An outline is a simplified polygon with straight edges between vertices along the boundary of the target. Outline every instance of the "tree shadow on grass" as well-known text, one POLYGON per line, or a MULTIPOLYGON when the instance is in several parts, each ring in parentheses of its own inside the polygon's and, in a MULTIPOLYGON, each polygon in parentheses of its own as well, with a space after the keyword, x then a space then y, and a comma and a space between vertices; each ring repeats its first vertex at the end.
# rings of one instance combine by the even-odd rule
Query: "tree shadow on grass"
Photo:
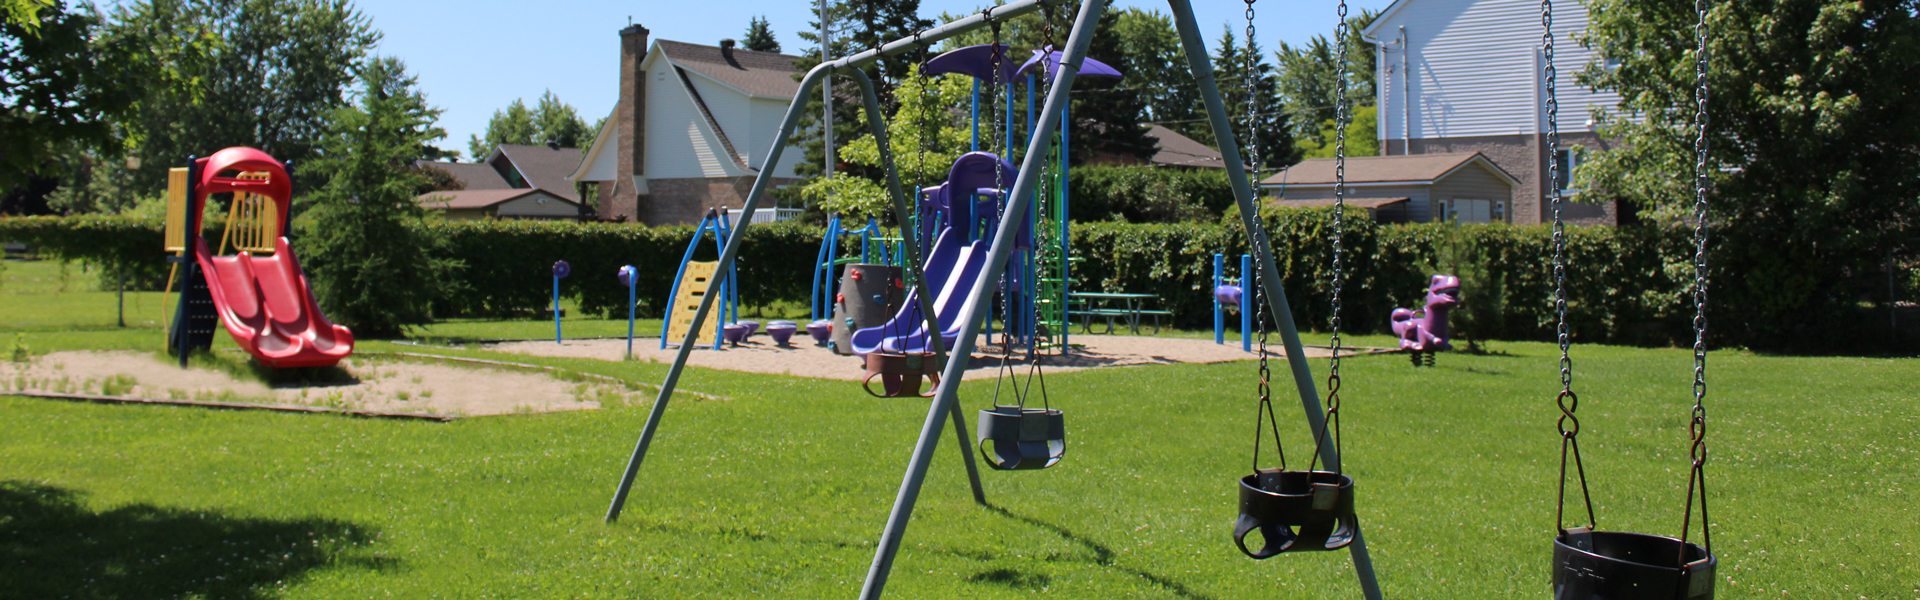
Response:
POLYGON ((169 598, 174 597, 259 598, 277 595, 278 587, 297 580, 310 571, 340 567, 382 570, 394 567, 393 561, 358 550, 372 545, 376 533, 361 525, 325 519, 281 520, 237 517, 137 504, 96 513, 84 505, 75 491, 19 481, 0 481, 0 596, 27 598, 169 598))
MULTIPOLYGON (((1182 584, 1168 577, 1140 569, 1116 564, 1114 552, 1105 545, 1056 524, 1013 512, 1007 509, 989 504, 985 507, 990 511, 1013 520, 1049 531, 1072 543, 1083 547, 1093 553, 1093 562, 1102 567, 1116 569, 1139 577, 1181 598, 1207 598, 1182 584)), ((1023 578, 1010 579, 1003 573, 1006 569, 998 569, 970 577, 969 581, 987 581, 1011 585, 1032 583, 1031 579, 1023 578)))

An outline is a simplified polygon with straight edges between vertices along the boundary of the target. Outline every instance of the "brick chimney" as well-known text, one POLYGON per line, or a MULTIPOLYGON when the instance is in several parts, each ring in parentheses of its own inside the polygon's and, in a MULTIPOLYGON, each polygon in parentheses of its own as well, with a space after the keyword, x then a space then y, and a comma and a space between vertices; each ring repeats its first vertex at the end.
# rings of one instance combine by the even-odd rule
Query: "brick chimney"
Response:
POLYGON ((617 154, 616 181, 603 206, 604 218, 627 221, 637 220, 638 191, 635 185, 635 176, 644 174, 644 159, 646 79, 640 64, 647 54, 650 31, 639 24, 634 24, 620 30, 621 53, 618 103, 616 109, 617 154))

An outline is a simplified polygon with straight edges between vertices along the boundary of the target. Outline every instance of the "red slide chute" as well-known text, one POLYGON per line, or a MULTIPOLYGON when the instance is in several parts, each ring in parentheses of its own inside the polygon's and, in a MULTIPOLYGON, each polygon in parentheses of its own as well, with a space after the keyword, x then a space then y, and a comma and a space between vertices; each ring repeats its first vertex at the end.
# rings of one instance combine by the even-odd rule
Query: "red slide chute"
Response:
POLYGON ((238 344, 265 366, 276 368, 332 366, 353 352, 353 335, 346 327, 330 323, 320 312, 286 235, 285 225, 291 206, 291 180, 282 163, 258 149, 233 146, 196 162, 197 175, 189 208, 195 216, 201 214, 209 194, 243 193, 266 197, 275 204, 274 254, 260 257, 244 251, 232 255, 216 256, 204 236, 194 235, 192 253, 204 276, 220 320, 238 344))

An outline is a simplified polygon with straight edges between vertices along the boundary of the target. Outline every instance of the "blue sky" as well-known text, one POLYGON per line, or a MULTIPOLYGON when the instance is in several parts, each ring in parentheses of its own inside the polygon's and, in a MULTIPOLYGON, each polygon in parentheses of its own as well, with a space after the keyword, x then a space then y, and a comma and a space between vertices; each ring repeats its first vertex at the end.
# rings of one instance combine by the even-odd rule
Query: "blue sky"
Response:
MULTIPOLYGON (((531 101, 548 89, 577 108, 589 123, 609 113, 617 98, 618 32, 631 20, 648 28, 654 37, 715 45, 721 38, 740 37, 751 15, 766 15, 786 53, 796 53, 807 46, 796 34, 810 22, 809 0, 650 0, 619 2, 608 0, 572 0, 537 3, 490 0, 448 2, 409 0, 361 0, 358 5, 385 35, 377 52, 401 58, 417 76, 431 103, 445 110, 440 125, 449 132, 444 147, 465 151, 467 138, 484 130, 491 113, 519 97, 531 101)), ((1318 34, 1329 34, 1335 23, 1333 3, 1266 0, 1257 5, 1256 24, 1263 47, 1272 50, 1283 40, 1294 44, 1318 34)), ((1237 32, 1242 29, 1244 4, 1238 0, 1195 0, 1194 9, 1210 44, 1227 23, 1237 32)), ((981 0, 922 0, 922 14, 935 19, 943 12, 957 14, 976 11, 988 3, 981 0)), ((1384 9, 1390 0, 1351 0, 1352 11, 1384 9)), ((1136 6, 1168 12, 1163 1, 1118 0, 1118 6, 1136 6)))

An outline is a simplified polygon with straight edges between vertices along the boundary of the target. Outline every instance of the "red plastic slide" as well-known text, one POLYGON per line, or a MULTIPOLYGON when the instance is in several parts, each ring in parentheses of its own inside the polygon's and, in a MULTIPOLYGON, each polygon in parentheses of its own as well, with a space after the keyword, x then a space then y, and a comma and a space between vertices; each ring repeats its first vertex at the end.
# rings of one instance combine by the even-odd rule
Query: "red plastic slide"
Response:
MULTIPOLYGON (((236 342, 265 366, 277 368, 331 366, 352 353, 353 337, 347 327, 332 324, 318 310, 303 272, 282 228, 275 237, 274 254, 259 257, 247 252, 217 257, 204 237, 194 236, 194 257, 204 275, 219 318, 236 342)), ((283 165, 262 151, 235 146, 198 161, 199 170, 190 209, 199 215, 211 193, 242 192, 266 196, 276 204, 276 215, 290 214, 291 182, 283 165), (239 173, 266 173, 265 179, 241 179, 239 173)))

